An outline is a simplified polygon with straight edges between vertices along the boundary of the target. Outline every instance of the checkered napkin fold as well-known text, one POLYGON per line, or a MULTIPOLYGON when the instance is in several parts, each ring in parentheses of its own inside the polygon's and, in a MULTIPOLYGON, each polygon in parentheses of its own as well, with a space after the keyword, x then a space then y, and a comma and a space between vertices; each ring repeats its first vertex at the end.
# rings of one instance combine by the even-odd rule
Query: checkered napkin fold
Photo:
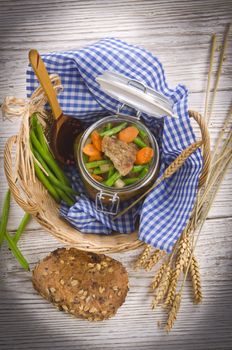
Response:
MULTIPOLYGON (((52 53, 41 55, 50 74, 55 73, 59 74, 64 89, 58 98, 64 114, 78 118, 84 122, 87 126, 106 115, 115 114, 121 103, 110 97, 101 90, 95 78, 107 70, 120 73, 129 78, 138 80, 167 96, 173 103, 173 112, 178 115, 178 119, 167 117, 158 119, 142 113, 142 121, 147 125, 157 138, 161 153, 161 159, 160 176, 171 162, 188 146, 195 141, 188 114, 188 92, 185 86, 179 85, 174 89, 170 89, 167 85, 163 68, 158 59, 145 49, 111 38, 105 38, 94 44, 75 51, 68 51, 60 53, 52 53)), ((60 214, 76 228, 86 234, 91 233, 108 235, 115 231, 125 234, 133 232, 136 228, 136 224, 139 218, 139 239, 160 249, 170 252, 173 246, 183 230, 191 213, 195 200, 202 163, 201 151, 197 150, 172 177, 160 183, 146 198, 143 202, 134 207, 123 216, 113 221, 111 216, 96 211, 94 202, 83 193, 72 207, 68 208, 65 204, 61 205, 60 214)), ((27 73, 27 92, 29 97, 38 85, 37 79, 29 66, 27 73)), ((74 188, 80 192, 84 192, 83 184, 76 170, 72 169, 69 173, 74 188)), ((130 115, 136 113, 128 107, 124 112, 130 115)), ((128 203, 121 203, 120 210, 128 206, 128 203)))

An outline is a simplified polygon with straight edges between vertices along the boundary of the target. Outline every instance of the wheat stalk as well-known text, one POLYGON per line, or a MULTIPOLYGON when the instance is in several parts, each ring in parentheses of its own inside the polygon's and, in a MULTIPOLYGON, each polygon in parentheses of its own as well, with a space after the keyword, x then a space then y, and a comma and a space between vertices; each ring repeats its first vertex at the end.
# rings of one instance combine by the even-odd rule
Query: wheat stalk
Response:
POLYGON ((146 262, 144 266, 145 270, 147 271, 151 270, 154 265, 157 264, 158 261, 166 255, 166 253, 165 252, 158 249, 157 248, 153 254, 152 252, 152 254, 146 262))
MULTIPOLYGON (((169 270, 168 278, 164 278, 164 284, 160 286, 159 291, 153 301, 153 308, 157 306, 166 294, 166 298, 164 304, 165 306, 169 305, 171 308, 165 329, 169 332, 173 326, 175 320, 179 309, 183 288, 189 268, 191 268, 192 277, 195 294, 195 302, 199 303, 202 299, 199 269, 196 259, 193 254, 201 229, 210 209, 212 201, 218 190, 226 170, 232 157, 230 157, 224 166, 220 167, 220 171, 217 172, 216 179, 214 176, 214 185, 217 184, 216 188, 211 196, 211 201, 208 202, 203 214, 195 226, 200 228, 191 253, 190 248, 190 236, 193 226, 193 221, 196 221, 196 212, 198 212, 199 203, 198 199, 192 218, 183 233, 179 241, 178 248, 176 248, 176 258, 175 269, 172 271, 169 264, 169 270), (176 294, 176 290, 179 277, 187 263, 187 266, 181 288, 179 294, 176 294)), ((164 263, 161 267, 159 272, 153 282, 153 288, 159 285, 166 266, 164 263)))
MULTIPOLYGON (((199 230, 195 239, 193 234, 192 239, 192 245, 191 254, 184 252, 183 242, 182 244, 182 248, 178 249, 175 268, 172 273, 171 281, 165 301, 165 305, 171 305, 171 309, 169 313, 167 323, 165 328, 168 333, 171 330, 176 319, 180 305, 182 293, 189 269, 190 269, 194 292, 194 298, 196 303, 201 302, 202 298, 200 278, 199 267, 196 259, 194 255, 195 248, 201 231, 213 201, 221 183, 225 175, 226 170, 232 158, 231 152, 229 150, 231 142, 231 132, 225 141, 219 153, 218 150, 221 145, 225 132, 226 128, 228 125, 231 112, 231 109, 225 121, 223 130, 219 134, 215 149, 213 154, 213 158, 216 159, 212 168, 206 183, 204 189, 198 192, 197 200, 193 212, 192 216, 188 225, 190 233, 199 230), (181 286, 179 291, 176 295, 176 290, 180 274, 183 267, 186 267, 181 286)), ((222 63, 224 59, 224 54, 228 38, 229 28, 228 26, 226 33, 224 44, 220 60, 217 78, 215 84, 212 104, 208 118, 209 121, 212 111, 218 83, 221 72, 222 63)), ((208 97, 206 99, 205 111, 207 111, 208 97)), ((183 236, 182 243, 186 237, 186 232, 183 236)))
POLYGON ((201 303, 202 301, 202 300, 201 281, 200 276, 199 266, 197 261, 194 255, 193 255, 191 260, 190 267, 190 273, 193 287, 194 293, 194 300, 196 304, 201 303))
POLYGON ((185 230, 182 235, 180 240, 179 243, 177 251, 176 258, 175 268, 181 270, 182 272, 184 267, 188 261, 191 254, 190 236, 187 234, 187 230, 185 230))
POLYGON ((176 248, 174 253, 173 256, 175 259, 174 267, 170 275, 170 281, 167 292, 164 302, 164 306, 166 307, 172 305, 176 292, 176 290, 179 278, 182 272, 188 261, 191 251, 189 236, 192 229, 191 224, 191 222, 189 222, 186 227, 178 241, 177 245, 174 247, 176 248))
POLYGON ((179 269, 175 268, 171 273, 169 286, 167 292, 164 302, 164 306, 166 307, 168 306, 172 306, 176 293, 177 286, 179 277, 181 273, 181 269, 179 269))
MULTIPOLYGON (((159 285, 162 279, 163 275, 166 271, 166 270, 169 266, 171 268, 173 258, 176 252, 178 245, 179 239, 178 239, 173 248, 172 252, 169 256, 167 260, 165 260, 157 272, 151 284, 151 287, 153 290, 157 288, 159 285)), ((171 272, 170 277, 170 281, 171 279, 172 269, 169 271, 171 272)))
POLYGON ((210 62, 208 74, 207 83, 206 93, 205 100, 204 117, 206 120, 207 118, 208 104, 210 88, 210 84, 211 80, 212 72, 213 65, 215 52, 216 50, 216 43, 217 41, 216 36, 214 33, 212 36, 211 52, 210 55, 210 62))
POLYGON ((166 261, 164 261, 162 265, 160 267, 152 281, 151 286, 151 287, 153 290, 157 288, 159 285, 162 279, 163 275, 165 271, 168 266, 168 262, 166 261))
POLYGON ((135 268, 144 267, 149 256, 152 248, 150 245, 145 245, 144 251, 142 253, 136 261, 134 265, 135 268))
POLYGON ((179 293, 177 294, 176 294, 174 299, 173 304, 168 316, 167 322, 165 328, 166 332, 170 332, 170 331, 172 328, 177 317, 177 314, 179 310, 181 301, 181 294, 179 293))
MULTIPOLYGON (((175 298, 176 292, 177 287, 180 276, 184 269, 188 264, 191 254, 191 248, 190 235, 193 229, 193 224, 192 224, 195 220, 195 215, 192 216, 192 222, 191 219, 182 234, 179 240, 178 246, 175 258, 176 258, 175 263, 174 269, 172 270, 169 287, 166 296, 164 303, 164 307, 171 306, 172 306, 173 303, 175 298)), ((198 200, 197 200, 195 208, 197 211, 197 206, 198 200)))
POLYGON ((230 153, 229 157, 224 161, 223 157, 222 160, 218 165, 217 168, 212 171, 209 178, 207 186, 204 190, 204 191, 200 200, 198 215, 199 218, 202 211, 204 206, 204 204, 208 202, 211 205, 215 195, 212 196, 213 190, 218 190, 220 181, 220 177, 227 168, 228 164, 230 163, 232 154, 230 153))
POLYGON ((164 274, 163 275, 162 279, 159 285, 159 287, 153 299, 152 304, 152 309, 156 308, 158 304, 162 302, 167 292, 169 286, 170 280, 171 270, 170 266, 167 266, 167 267, 164 274))
POLYGON ((229 150, 224 150, 226 151, 222 153, 224 154, 218 156, 217 160, 212 164, 212 169, 213 169, 218 166, 221 161, 223 160, 223 161, 227 160, 230 156, 232 152, 232 148, 227 149, 229 150))
POLYGON ((206 119, 207 122, 209 123, 214 105, 214 103, 217 91, 220 78, 222 69, 222 66, 225 59, 225 54, 227 46, 229 35, 230 28, 230 24, 228 24, 226 29, 224 38, 223 43, 223 45, 220 57, 219 65, 218 67, 217 74, 214 86, 213 95, 212 97, 210 109, 206 119))
POLYGON ((222 142, 224 134, 225 134, 227 128, 230 121, 230 119, 232 116, 232 106, 231 106, 225 120, 217 138, 214 149, 212 153, 212 165, 216 156, 217 157, 218 150, 221 142, 222 142))
POLYGON ((190 266, 191 262, 196 246, 198 240, 203 226, 208 215, 209 211, 211 207, 212 202, 216 195, 220 186, 221 181, 222 182, 226 172, 226 170, 229 165, 231 160, 232 160, 232 155, 231 157, 227 162, 225 167, 219 172, 218 177, 218 181, 217 186, 214 191, 209 202, 207 205, 201 218, 200 221, 198 229, 198 233, 195 239, 191 254, 185 273, 180 290, 179 294, 181 295, 183 291, 184 286, 187 276, 190 266))

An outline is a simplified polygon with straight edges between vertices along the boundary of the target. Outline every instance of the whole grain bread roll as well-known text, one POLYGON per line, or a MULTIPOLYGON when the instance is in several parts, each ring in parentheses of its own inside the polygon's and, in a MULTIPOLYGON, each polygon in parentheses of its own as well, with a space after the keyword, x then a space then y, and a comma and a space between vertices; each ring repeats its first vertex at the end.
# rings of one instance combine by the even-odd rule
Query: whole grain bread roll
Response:
POLYGON ((59 248, 54 251, 37 264, 33 272, 32 280, 34 288, 39 292, 39 294, 52 303, 61 310, 68 312, 78 317, 82 317, 91 321, 100 321, 112 317, 125 300, 128 290, 128 275, 126 270, 120 262, 104 255, 81 251, 74 248, 67 249, 65 248, 59 248))

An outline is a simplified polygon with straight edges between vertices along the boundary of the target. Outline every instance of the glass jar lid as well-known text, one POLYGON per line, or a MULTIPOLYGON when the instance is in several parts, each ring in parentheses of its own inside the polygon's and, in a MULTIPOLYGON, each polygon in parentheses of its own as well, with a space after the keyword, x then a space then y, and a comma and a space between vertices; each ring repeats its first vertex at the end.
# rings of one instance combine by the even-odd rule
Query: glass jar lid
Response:
POLYGON ((101 75, 95 78, 99 84, 102 90, 109 95, 119 101, 123 104, 131 107, 136 110, 138 115, 142 112, 147 114, 158 118, 165 116, 174 117, 178 117, 173 112, 171 100, 159 92, 147 86, 139 81, 128 78, 118 73, 110 71, 106 71, 101 75))

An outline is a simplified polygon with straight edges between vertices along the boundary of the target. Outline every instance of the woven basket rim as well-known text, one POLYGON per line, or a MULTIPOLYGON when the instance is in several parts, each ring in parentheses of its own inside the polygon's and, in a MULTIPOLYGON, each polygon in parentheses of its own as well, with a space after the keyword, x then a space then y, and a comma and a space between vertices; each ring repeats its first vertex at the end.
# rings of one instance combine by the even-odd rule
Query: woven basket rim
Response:
MULTIPOLYGON (((4 100, 3 109, 10 115, 22 115, 22 120, 19 135, 10 137, 6 143, 4 154, 4 166, 5 172, 10 189, 15 200, 26 212, 30 213, 39 224, 60 241, 66 244, 72 245, 81 250, 100 252, 119 252, 135 249, 144 244, 143 242, 138 239, 138 232, 136 231, 130 234, 120 234, 114 233, 110 235, 101 235, 81 233, 58 215, 59 211, 58 206, 50 196, 34 174, 33 159, 28 147, 29 143, 29 117, 33 112, 38 111, 45 117, 44 106, 47 100, 41 87, 35 90, 31 99, 23 103, 20 98, 20 111, 14 108, 19 101, 14 98, 4 100), (16 159, 13 158, 16 153, 16 159)), ((210 164, 210 145, 208 129, 201 115, 197 112, 189 111, 189 115, 196 120, 201 130, 203 147, 202 145, 204 164, 199 183, 199 187, 203 184, 207 177, 210 164)), ((50 75, 54 87, 57 93, 62 89, 58 75, 50 75)))

